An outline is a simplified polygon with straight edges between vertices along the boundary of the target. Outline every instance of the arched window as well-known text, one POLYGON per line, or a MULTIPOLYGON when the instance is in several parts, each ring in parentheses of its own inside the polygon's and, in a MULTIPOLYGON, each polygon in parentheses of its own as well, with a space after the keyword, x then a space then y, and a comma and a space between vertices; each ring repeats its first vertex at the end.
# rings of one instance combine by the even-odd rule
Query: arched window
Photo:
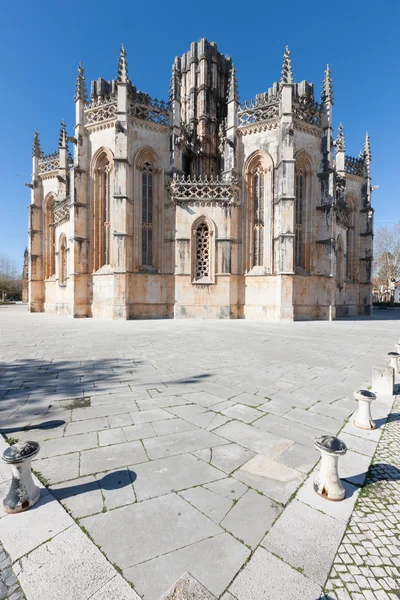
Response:
POLYGON ((305 267, 304 254, 304 203, 305 181, 304 169, 301 167, 296 167, 295 186, 295 267, 305 267))
POLYGON ((336 283, 340 290, 343 287, 344 279, 345 260, 344 251, 344 245, 342 236, 339 234, 337 238, 337 255, 336 262, 337 260, 336 271, 336 283))
POLYGON ((312 177, 313 171, 311 162, 306 152, 301 151, 296 154, 294 190, 295 197, 294 216, 294 232, 295 236, 294 245, 294 266, 295 272, 302 274, 302 269, 308 272, 311 267, 311 246, 313 239, 315 228, 312 224, 313 215, 312 192, 312 177))
POLYGON ((66 256, 67 248, 67 242, 65 234, 61 234, 59 241, 59 285, 65 285, 67 277, 67 254, 66 256))
POLYGON ((196 281, 210 277, 210 234, 208 226, 206 223, 201 223, 197 228, 195 233, 196 237, 196 268, 195 277, 196 281))
POLYGON ((273 162, 271 157, 263 151, 256 151, 247 161, 245 166, 246 188, 245 210, 243 216, 244 220, 243 224, 245 233, 244 254, 245 271, 259 274, 272 273, 272 246, 273 242, 272 229, 273 218, 272 213, 273 189, 273 162))
POLYGON ((55 274, 55 236, 54 213, 54 208, 55 200, 54 196, 50 196, 46 202, 44 216, 44 246, 45 250, 44 255, 45 261, 44 268, 45 279, 48 279, 55 274))
POLYGON ((96 271, 104 265, 109 265, 111 262, 111 177, 112 165, 111 158, 106 151, 101 152, 96 161, 94 171, 94 195, 91 214, 92 218, 92 270, 96 271))
POLYGON ((253 176, 253 207, 254 211, 253 230, 253 246, 254 250, 253 255, 253 266, 259 266, 263 265, 264 257, 264 173, 263 169, 259 167, 253 176))
POLYGON ((143 166, 142 173, 142 266, 153 267, 153 167, 151 163, 146 161, 143 166))

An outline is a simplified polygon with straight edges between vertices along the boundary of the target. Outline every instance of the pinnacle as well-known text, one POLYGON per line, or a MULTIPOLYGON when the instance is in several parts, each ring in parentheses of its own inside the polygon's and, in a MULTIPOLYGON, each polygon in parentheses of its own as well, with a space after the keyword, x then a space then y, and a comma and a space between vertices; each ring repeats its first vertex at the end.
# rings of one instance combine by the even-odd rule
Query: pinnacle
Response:
POLYGON ((67 146, 67 138, 66 125, 64 120, 62 120, 61 125, 59 137, 59 147, 63 147, 66 148, 67 146))
POLYGON ((363 148, 365 160, 369 163, 370 162, 372 157, 371 155, 371 151, 370 140, 368 132, 367 132, 365 137, 364 148, 363 148))
POLYGON ((234 65, 232 62, 232 66, 229 74, 228 91, 228 102, 232 101, 236 101, 239 102, 239 96, 238 85, 236 75, 236 70, 234 65))
POLYGON ((32 156, 39 157, 41 157, 43 153, 41 147, 39 137, 39 135, 37 131, 35 131, 34 134, 32 150, 32 156))
POLYGON ((119 57, 117 72, 117 81, 123 83, 128 83, 129 80, 128 75, 128 68, 126 58, 126 51, 124 45, 125 44, 122 44, 119 57))
POLYGON ((75 91, 75 101, 82 100, 86 102, 87 98, 85 81, 84 70, 82 63, 80 63, 78 67, 78 71, 77 75, 75 91))
POLYGON ((291 54, 288 46, 286 46, 285 51, 283 56, 283 60, 282 73, 280 83, 283 84, 292 84, 293 80, 292 63, 290 54, 291 54))
POLYGON ((338 134, 336 140, 336 150, 339 151, 345 151, 346 144, 345 143, 345 137, 344 132, 343 125, 341 122, 338 129, 338 134))
POLYGON ((327 64, 324 77, 323 82, 321 97, 321 103, 329 103, 333 105, 333 93, 330 64, 327 64))

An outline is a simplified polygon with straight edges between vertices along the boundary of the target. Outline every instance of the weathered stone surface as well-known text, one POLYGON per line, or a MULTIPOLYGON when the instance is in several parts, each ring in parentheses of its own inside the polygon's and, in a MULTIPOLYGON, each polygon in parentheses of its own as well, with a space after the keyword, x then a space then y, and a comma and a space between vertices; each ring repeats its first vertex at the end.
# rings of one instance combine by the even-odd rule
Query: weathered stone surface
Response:
POLYGON ((226 440, 213 433, 200 430, 195 430, 162 436, 157 438, 147 439, 142 441, 151 460, 164 457, 207 448, 227 444, 226 440))
POLYGON ((103 511, 103 503, 102 494, 99 486, 96 480, 93 476, 89 476, 51 486, 51 491, 55 498, 61 502, 69 511, 75 519, 76 519, 103 511))
MULTIPOLYGON (((70 518, 72 526, 58 535, 52 532, 55 537, 37 548, 27 556, 21 558, 15 566, 16 573, 27 597, 31 600, 43 600, 43 598, 63 598, 63 600, 89 600, 104 585, 115 577, 115 570, 98 549, 70 518)), ((136 600, 134 596, 127 596, 127 600, 136 600)))
POLYGON ((282 600, 294 600, 305 599, 316 600, 320 597, 321 587, 316 584, 292 567, 262 548, 258 548, 246 567, 238 576, 230 588, 232 592, 237 600, 282 600))
POLYGON ((320 453, 313 447, 308 447, 295 443, 278 457, 277 461, 292 468, 296 469, 304 473, 308 473, 313 468, 320 458, 320 453))
POLYGON ((136 497, 132 485, 132 481, 136 474, 128 469, 119 469, 113 471, 102 473, 97 473, 95 477, 101 490, 105 506, 108 510, 127 505, 136 501, 136 497))
POLYGON ((118 574, 103 586, 92 596, 90 600, 140 600, 140 596, 132 588, 121 575, 118 574))
POLYGON ((114 429, 109 429, 105 431, 99 431, 98 436, 99 446, 105 446, 122 443, 126 442, 127 440, 126 436, 121 428, 112 428, 114 429))
POLYGON ((258 545, 265 533, 270 527, 282 510, 282 507, 268 498, 260 495, 253 490, 248 490, 246 494, 239 500, 221 523, 221 526, 231 532, 234 536, 243 541, 253 549, 258 545))
POLYGON ((179 493, 183 498, 198 509, 201 512, 218 524, 219 524, 228 512, 233 507, 233 501, 205 488, 199 486, 179 493))
POLYGON ((82 523, 87 529, 94 540, 101 548, 112 563, 116 563, 120 568, 124 569, 155 557, 191 544, 222 532, 221 528, 200 513, 181 498, 175 494, 169 494, 164 496, 120 508, 104 513, 82 519, 82 523))
POLYGON ((185 431, 189 431, 197 428, 197 426, 192 423, 179 418, 175 418, 169 420, 152 422, 152 426, 157 435, 166 435, 185 431))
POLYGON ((300 570, 314 582, 322 586, 327 578, 330 569, 332 557, 335 553, 345 529, 345 524, 310 507, 295 499, 286 509, 262 542, 263 546, 269 551, 279 556, 287 563, 300 570))
POLYGON ((46 459, 40 459, 33 461, 32 468, 44 475, 51 484, 57 483, 79 477, 79 453, 73 453, 67 455, 59 456, 46 459))
POLYGON ((249 549, 239 542, 231 534, 224 533, 196 543, 125 570, 124 575, 127 579, 133 582, 139 594, 146 600, 159 600, 161 594, 173 584, 182 572, 189 571, 207 587, 217 598, 223 592, 246 559, 250 553, 249 549))
POLYGON ((65 431, 65 436, 70 436, 95 431, 99 431, 103 429, 108 429, 109 423, 107 417, 99 417, 97 418, 72 422, 67 424, 65 431))
POLYGON ((141 464, 131 466, 129 470, 137 476, 134 483, 137 497, 139 501, 169 493, 174 491, 182 490, 220 479, 224 478, 224 473, 190 454, 183 454, 183 455, 168 457, 141 464))
POLYGON ((234 473, 234 477, 276 501, 285 504, 305 479, 305 475, 296 470, 286 466, 278 462, 259 454, 257 454, 234 473))
POLYGON ((174 417, 170 413, 163 409, 159 408, 154 408, 156 409, 144 410, 133 413, 131 416, 134 424, 136 425, 155 421, 159 421, 168 419, 172 419, 174 417))
POLYGON ((238 403, 231 407, 222 411, 224 415, 238 420, 247 423, 251 423, 257 419, 263 416, 262 412, 258 410, 242 404, 238 403))
POLYGON ((229 474, 238 468, 253 456, 255 456, 253 452, 236 444, 230 444, 228 445, 212 448, 211 463, 216 467, 229 474))
POLYGON ((204 487, 223 496, 232 500, 238 500, 248 489, 248 487, 242 483, 238 481, 232 477, 229 477, 212 483, 204 484, 204 487))
POLYGON ((97 432, 92 432, 90 433, 84 433, 77 435, 70 436, 62 438, 58 438, 41 442, 41 450, 39 455, 41 459, 49 458, 55 456, 63 455, 78 451, 94 448, 98 446, 97 432))
POLYGON ((188 573, 184 573, 179 579, 159 600, 216 600, 216 598, 203 586, 188 573))
POLYGON ((103 447, 81 452, 80 471, 81 476, 95 473, 106 470, 127 466, 133 463, 144 462, 148 460, 142 445, 137 441, 114 445, 109 447, 103 447))
POLYGON ((316 493, 314 486, 314 481, 319 469, 319 464, 315 472, 312 473, 296 495, 297 499, 317 510, 334 518, 345 523, 347 522, 353 509, 359 493, 359 488, 358 488, 344 480, 340 480, 345 490, 345 498, 337 502, 327 500, 316 493))
POLYGON ((294 443, 289 440, 280 438, 271 433, 262 432, 258 429, 249 425, 236 421, 232 421, 214 431, 220 436, 245 447, 257 453, 260 453, 271 458, 276 458, 294 443))
POLYGON ((0 520, 0 538, 5 549, 13 561, 26 554, 50 538, 70 527, 74 522, 73 520, 47 490, 42 489, 41 497, 38 503, 30 510, 18 514, 18 516, 10 514, 0 520))

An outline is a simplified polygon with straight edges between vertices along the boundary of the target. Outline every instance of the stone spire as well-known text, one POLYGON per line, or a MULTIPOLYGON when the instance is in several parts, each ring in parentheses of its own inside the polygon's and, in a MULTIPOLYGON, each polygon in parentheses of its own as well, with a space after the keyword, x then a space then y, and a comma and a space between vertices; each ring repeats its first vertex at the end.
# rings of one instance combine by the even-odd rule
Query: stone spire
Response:
POLYGON ((228 88, 227 101, 229 102, 234 101, 239 102, 239 95, 238 84, 236 74, 236 70, 234 65, 232 62, 232 65, 229 76, 228 88))
POLYGON ((169 98, 171 102, 175 100, 179 102, 180 100, 180 87, 179 83, 180 69, 180 58, 176 57, 174 62, 172 66, 172 74, 171 78, 169 94, 169 98))
POLYGON ((338 130, 338 134, 336 140, 336 150, 339 151, 345 151, 346 144, 345 143, 345 139, 343 127, 342 123, 340 123, 338 130))
POLYGON ((366 162, 369 164, 371 161, 372 156, 371 155, 371 151, 370 140, 368 132, 367 131, 365 138, 364 146, 363 151, 364 157, 366 162))
POLYGON ((292 63, 290 54, 291 54, 288 46, 286 46, 285 51, 283 56, 284 60, 283 59, 282 73, 280 83, 283 84, 292 84, 293 80, 292 63))
POLYGON ((121 83, 128 83, 129 80, 128 75, 128 68, 126 58, 126 51, 124 45, 125 44, 122 44, 119 57, 117 72, 117 81, 121 83))
POLYGON ((324 77, 323 82, 321 97, 321 103, 327 103, 334 104, 333 97, 333 92, 331 74, 331 70, 329 64, 327 64, 324 77))
POLYGON ((77 75, 75 91, 75 101, 82 100, 85 102, 87 101, 86 82, 85 84, 84 68, 81 62, 78 67, 78 71, 77 75))
POLYGON ((37 131, 34 132, 34 133, 32 149, 32 156, 40 158, 43 154, 42 149, 40 144, 39 135, 37 131))
POLYGON ((63 147, 63 148, 67 147, 67 138, 66 125, 64 120, 62 120, 61 125, 59 137, 59 147, 63 147))

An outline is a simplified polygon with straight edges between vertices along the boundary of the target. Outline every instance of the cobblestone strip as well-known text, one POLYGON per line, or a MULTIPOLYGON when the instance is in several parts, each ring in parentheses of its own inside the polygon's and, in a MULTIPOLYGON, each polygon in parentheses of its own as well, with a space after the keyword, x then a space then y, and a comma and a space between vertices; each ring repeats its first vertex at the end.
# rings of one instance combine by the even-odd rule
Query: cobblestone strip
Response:
POLYGON ((18 580, 13 571, 11 560, 0 543, 0 600, 26 600, 18 580))
POLYGON ((331 572, 326 583, 324 600, 399 600, 400 596, 400 434, 400 400, 396 399, 376 451, 364 486, 333 564, 331 572))

